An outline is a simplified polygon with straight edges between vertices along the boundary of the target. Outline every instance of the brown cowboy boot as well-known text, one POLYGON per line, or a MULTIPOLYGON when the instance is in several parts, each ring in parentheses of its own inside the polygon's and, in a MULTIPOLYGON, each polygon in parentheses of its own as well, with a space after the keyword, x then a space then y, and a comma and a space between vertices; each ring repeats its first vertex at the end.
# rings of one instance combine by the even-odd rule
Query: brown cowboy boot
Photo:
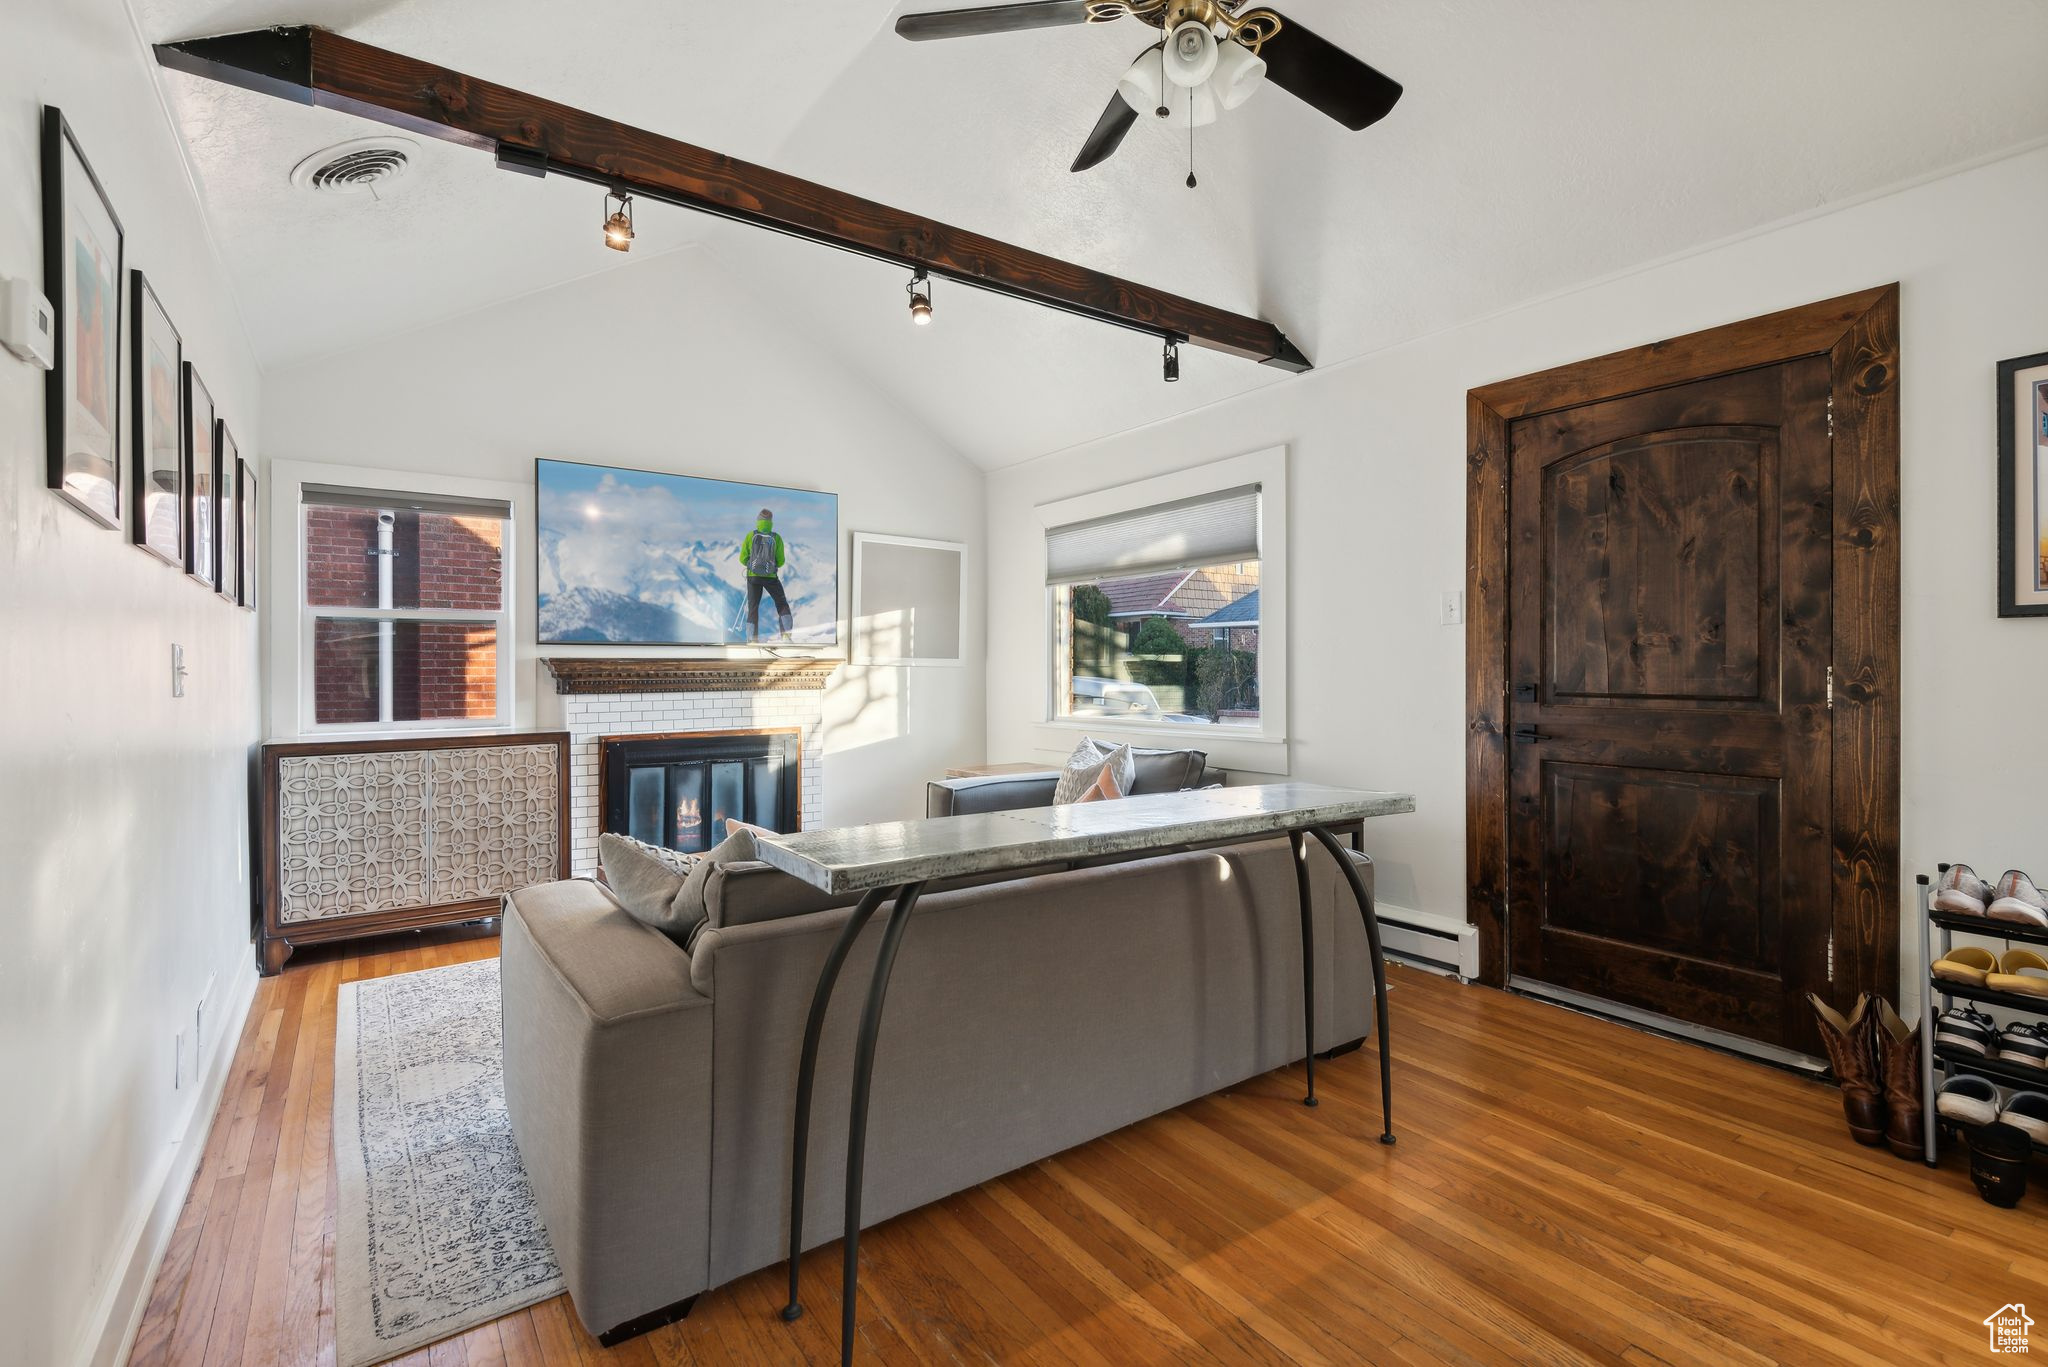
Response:
POLYGON ((1861 994, 1847 1019, 1810 992, 1808 996, 1818 1019, 1820 1032, 1841 1091, 1845 1115, 1852 1137, 1861 1144, 1876 1145, 1885 1138, 1885 1098, 1880 1090, 1875 1030, 1877 1013, 1871 1009, 1868 994, 1861 994))
POLYGON ((1887 1000, 1877 997, 1875 1037, 1878 1048, 1879 1071, 1887 1114, 1884 1137, 1886 1145, 1900 1158, 1919 1160, 1925 1157, 1924 1115, 1922 1097, 1920 1026, 1916 1025, 1909 1031, 1887 1000))

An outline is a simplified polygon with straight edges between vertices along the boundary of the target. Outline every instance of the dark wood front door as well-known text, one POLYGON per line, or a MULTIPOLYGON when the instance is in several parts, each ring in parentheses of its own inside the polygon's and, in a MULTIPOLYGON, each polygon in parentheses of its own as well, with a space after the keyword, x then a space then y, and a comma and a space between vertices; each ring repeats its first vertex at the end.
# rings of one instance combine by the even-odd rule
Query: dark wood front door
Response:
POLYGON ((1826 992, 1830 933, 1829 669, 1832 601, 1829 361, 1814 357, 1529 417, 1510 424, 1510 966, 1514 978, 1559 986, 1771 1044, 1805 1046, 1806 991, 1826 992))

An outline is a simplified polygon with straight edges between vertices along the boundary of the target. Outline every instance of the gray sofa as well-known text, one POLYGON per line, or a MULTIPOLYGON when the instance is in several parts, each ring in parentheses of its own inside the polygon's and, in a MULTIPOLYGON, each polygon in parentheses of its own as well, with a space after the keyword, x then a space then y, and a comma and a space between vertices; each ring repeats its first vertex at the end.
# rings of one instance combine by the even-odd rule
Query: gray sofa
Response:
MULTIPOLYGON (((506 1099, 518 1147, 580 1318, 593 1333, 614 1341, 678 1316, 697 1293, 783 1259, 794 1086, 803 1025, 818 970, 851 909, 760 863, 714 869, 708 895, 711 919, 688 950, 631 917, 594 881, 567 881, 528 888, 507 898, 502 951, 506 1099)), ((1298 905, 1286 840, 1269 839, 935 886, 920 903, 897 959, 876 1063, 866 1161, 864 1221, 873 1224, 1303 1056, 1298 905)), ((1373 1012, 1365 934, 1335 862, 1313 844, 1308 855, 1318 963, 1316 1043, 1324 1050, 1364 1038, 1373 1012)), ((805 1247, 837 1239, 843 1193, 848 1074, 861 990, 837 992, 820 1051, 805 1247)), ((853 948, 841 982, 865 983, 885 918, 876 917, 853 948)))

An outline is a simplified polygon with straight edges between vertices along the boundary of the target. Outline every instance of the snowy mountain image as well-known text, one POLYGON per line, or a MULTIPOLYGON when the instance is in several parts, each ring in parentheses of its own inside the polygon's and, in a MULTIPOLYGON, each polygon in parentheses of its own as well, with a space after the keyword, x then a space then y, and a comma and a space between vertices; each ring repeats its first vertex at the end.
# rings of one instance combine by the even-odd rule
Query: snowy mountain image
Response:
MULTIPOLYGON (((793 615, 792 638, 802 644, 833 644, 837 638, 837 508, 834 494, 543 460, 537 462, 539 549, 538 636, 543 644, 582 643, 719 645, 746 643, 746 571, 739 556, 742 539, 766 508, 784 542, 783 586, 793 615)), ((761 604, 761 640, 774 640, 779 630, 774 602, 764 595, 761 604)))

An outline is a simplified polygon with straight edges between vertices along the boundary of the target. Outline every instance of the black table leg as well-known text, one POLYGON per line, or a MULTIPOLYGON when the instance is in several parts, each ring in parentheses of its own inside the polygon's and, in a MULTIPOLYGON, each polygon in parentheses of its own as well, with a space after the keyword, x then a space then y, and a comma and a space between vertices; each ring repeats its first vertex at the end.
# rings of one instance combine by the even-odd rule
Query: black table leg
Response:
POLYGON ((866 893, 855 908, 823 966, 816 986, 803 1040, 794 1111, 789 1244, 789 1298, 781 1316, 792 1322, 802 1315, 799 1294, 799 1267, 806 1181, 808 1128, 817 1053, 833 989, 850 947, 890 890, 882 887, 866 893))
POLYGON ((1309 880, 1306 868, 1306 849, 1302 831, 1289 831, 1288 837, 1297 888, 1300 917, 1303 966, 1305 1064, 1307 1093, 1302 1104, 1316 1108, 1314 1027, 1315 1023, 1313 921, 1309 880))
POLYGON ((893 964, 905 928, 922 890, 922 883, 910 883, 901 889, 884 932, 862 1016, 852 1079, 847 1152, 843 1249, 842 1366, 851 1367, 855 1336, 859 1235, 864 1162, 865 1134, 874 1052, 893 964))
POLYGON ((1380 929, 1373 902, 1348 854, 1326 828, 1314 826, 1307 829, 1329 852, 1337 862, 1349 885, 1362 917, 1367 937, 1374 980, 1376 1015, 1381 1071, 1383 1124, 1382 1144, 1391 1145, 1396 1142, 1391 1123, 1391 1063, 1384 959, 1380 929))

